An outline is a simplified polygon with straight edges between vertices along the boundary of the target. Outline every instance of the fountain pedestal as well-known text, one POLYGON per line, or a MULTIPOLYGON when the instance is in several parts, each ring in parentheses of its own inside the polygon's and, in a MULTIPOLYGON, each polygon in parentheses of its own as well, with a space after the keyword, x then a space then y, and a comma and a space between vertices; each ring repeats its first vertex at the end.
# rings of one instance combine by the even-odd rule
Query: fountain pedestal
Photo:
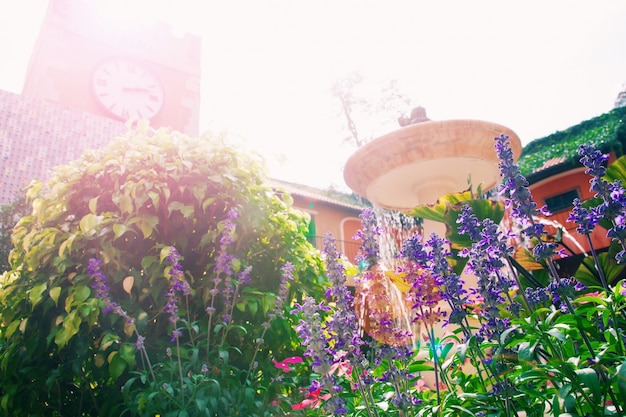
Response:
MULTIPOLYGON (((475 120, 450 120, 445 121, 427 121, 408 125, 372 141, 357 150, 348 160, 344 169, 344 178, 348 186, 357 194, 367 199, 376 207, 401 211, 407 211, 423 204, 433 204, 443 195, 463 191, 469 188, 470 181, 475 191, 480 184, 485 192, 499 183, 499 163, 493 140, 503 134, 508 136, 514 159, 519 158, 522 148, 519 138, 511 129, 498 124, 475 120)), ((423 227, 423 236, 427 238, 433 232, 445 237, 445 224, 425 220, 423 227)), ((474 276, 464 276, 467 286, 475 286, 476 281, 474 276)), ((427 384, 432 387, 433 379, 426 376, 427 384)), ((440 327, 436 333, 440 337, 443 332, 440 327)))

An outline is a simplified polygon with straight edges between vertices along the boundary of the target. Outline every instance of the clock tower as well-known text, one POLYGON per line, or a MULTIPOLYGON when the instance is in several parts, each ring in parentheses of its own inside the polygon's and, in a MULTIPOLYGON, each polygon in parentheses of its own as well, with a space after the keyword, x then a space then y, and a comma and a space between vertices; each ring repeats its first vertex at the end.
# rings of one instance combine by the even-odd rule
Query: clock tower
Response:
POLYGON ((37 97, 72 108, 122 121, 130 119, 149 119, 153 127, 169 127, 188 134, 198 135, 199 126, 201 39, 196 35, 174 36, 170 27, 163 23, 147 26, 117 27, 98 14, 97 3, 77 0, 50 0, 48 10, 43 22, 29 65, 22 94, 29 97, 37 97))

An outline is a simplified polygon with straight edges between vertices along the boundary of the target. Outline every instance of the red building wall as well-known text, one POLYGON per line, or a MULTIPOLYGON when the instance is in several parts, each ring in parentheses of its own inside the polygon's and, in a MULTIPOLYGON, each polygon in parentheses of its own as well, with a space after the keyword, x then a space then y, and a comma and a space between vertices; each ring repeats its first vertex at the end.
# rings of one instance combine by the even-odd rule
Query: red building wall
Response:
MULTIPOLYGON (((589 189, 590 185, 589 182, 590 176, 584 172, 585 168, 581 168, 568 171, 547 178, 529 186, 531 192, 536 203, 540 207, 546 204, 546 199, 562 194, 569 191, 576 190, 581 201, 585 201, 595 196, 589 189)), ((571 206, 555 212, 546 219, 562 227, 565 233, 564 242, 578 254, 589 251, 590 247, 587 238, 576 231, 577 224, 573 222, 568 222, 567 219, 572 207, 571 206), (576 245, 570 238, 576 242, 576 245)), ((594 229, 591 235, 591 240, 596 250, 608 247, 610 243, 610 239, 606 237, 607 230, 599 226, 594 229)), ((558 226, 549 226, 545 229, 551 234, 555 234, 558 226)))

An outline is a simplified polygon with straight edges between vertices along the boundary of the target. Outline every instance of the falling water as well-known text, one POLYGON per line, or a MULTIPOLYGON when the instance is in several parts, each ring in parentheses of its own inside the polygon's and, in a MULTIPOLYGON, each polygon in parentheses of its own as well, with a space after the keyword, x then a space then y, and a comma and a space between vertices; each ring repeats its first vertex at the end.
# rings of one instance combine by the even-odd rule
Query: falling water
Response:
POLYGON ((380 257, 380 261, 383 267, 388 270, 395 270, 398 265, 398 255, 402 245, 405 240, 417 233, 422 233, 422 228, 420 219, 402 214, 402 212, 380 208, 373 208, 378 224, 384 231, 379 237, 380 257))
POLYGON ((419 327, 412 322, 411 305, 407 289, 402 290, 390 280, 389 273, 395 272, 400 264, 398 256, 403 242, 408 238, 421 231, 420 221, 416 218, 407 216, 398 211, 394 211, 381 208, 374 208, 378 226, 383 230, 379 237, 380 260, 375 269, 376 273, 365 282, 361 283, 357 304, 361 307, 360 315, 366 329, 371 336, 383 342, 393 344, 415 344, 419 337, 419 327), (377 335, 377 323, 369 322, 382 314, 387 314, 393 322, 394 330, 399 334, 411 334, 411 337, 394 338, 390 340, 387 335, 377 335))

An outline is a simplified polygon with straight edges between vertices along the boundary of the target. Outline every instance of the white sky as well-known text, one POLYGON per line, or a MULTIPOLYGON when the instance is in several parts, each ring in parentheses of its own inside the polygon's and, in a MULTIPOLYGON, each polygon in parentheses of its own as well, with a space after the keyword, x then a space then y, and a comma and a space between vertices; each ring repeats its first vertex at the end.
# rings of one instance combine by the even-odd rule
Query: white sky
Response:
MULTIPOLYGON (((113 14, 120 19, 159 18, 181 31, 199 34, 203 39, 201 130, 225 130, 241 137, 266 156, 273 177, 324 188, 332 185, 345 190, 341 168, 353 149, 339 143, 344 136, 329 87, 335 79, 357 70, 371 80, 399 80, 400 90, 426 109, 429 117, 435 120, 471 118, 495 122, 513 129, 525 143, 609 111, 626 78, 626 0, 584 0, 470 1, 410 1, 320 0, 314 1, 108 0, 118 8, 113 14), (151 8, 139 15, 136 10, 147 5, 151 8)), ((30 53, 48 4, 47 0, 0 1, 0 89, 20 94, 30 53)), ((363 134, 379 135, 398 127, 393 123, 363 134)))

